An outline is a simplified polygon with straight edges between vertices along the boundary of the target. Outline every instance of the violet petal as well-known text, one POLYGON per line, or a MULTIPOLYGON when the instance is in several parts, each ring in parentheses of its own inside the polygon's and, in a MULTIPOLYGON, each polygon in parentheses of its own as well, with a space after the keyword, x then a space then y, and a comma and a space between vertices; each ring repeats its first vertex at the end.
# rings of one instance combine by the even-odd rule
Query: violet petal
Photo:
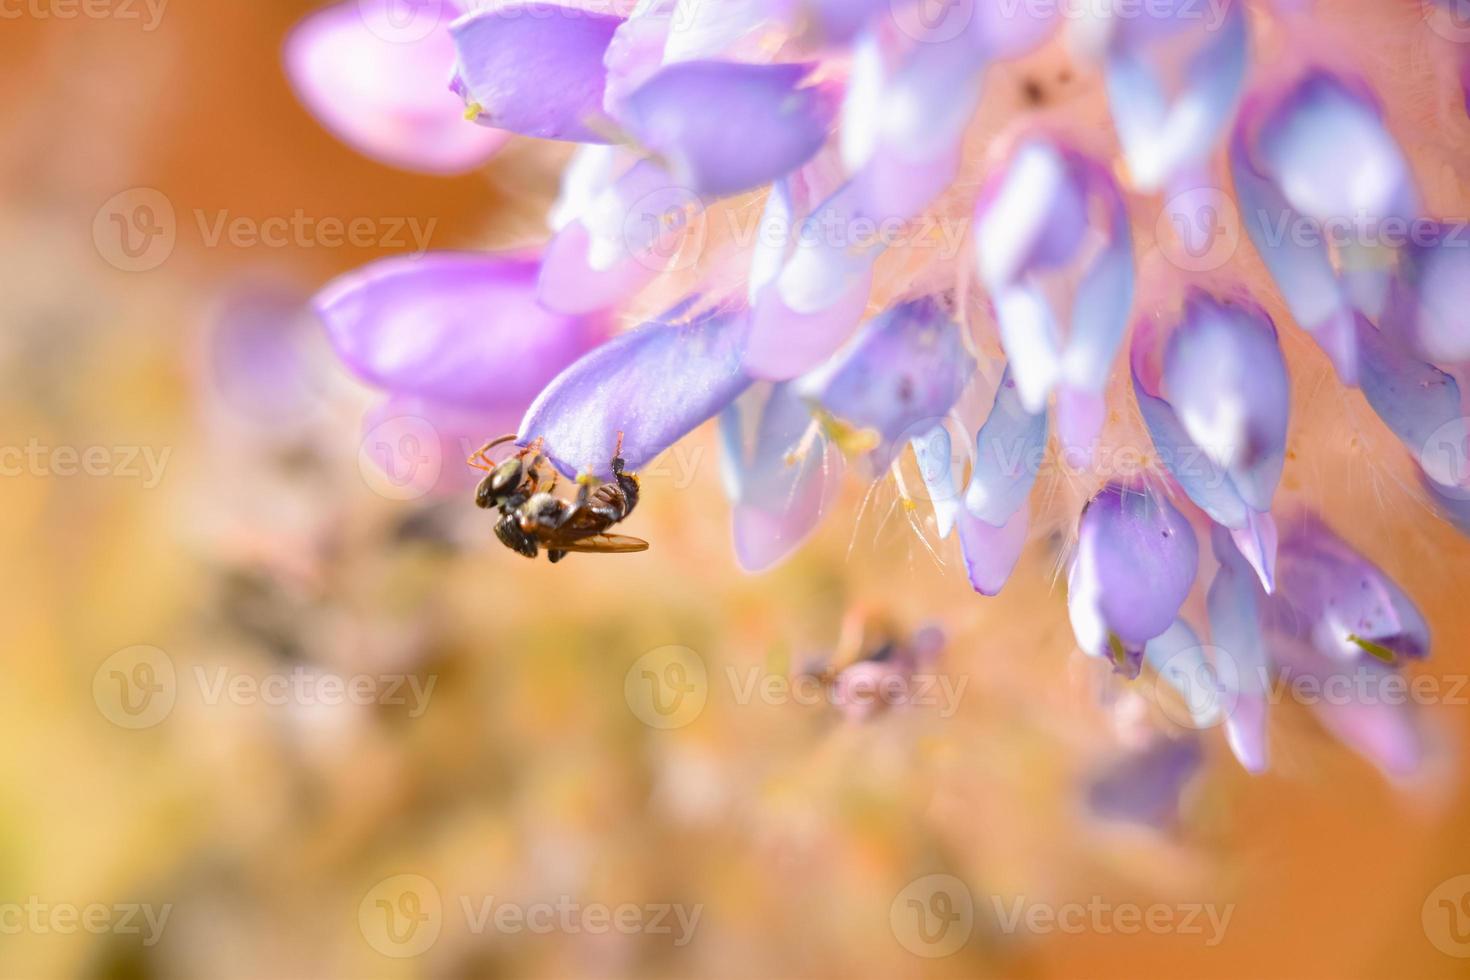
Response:
POLYGON ((328 283, 313 303, 340 358, 363 380, 396 393, 418 395, 451 405, 492 410, 527 406, 552 377, 604 338, 609 324, 601 317, 565 317, 546 310, 535 301, 536 260, 522 256, 446 252, 381 260, 328 283))
POLYGON ((1198 548, 1193 528, 1169 501, 1151 489, 1133 489, 1111 483, 1096 495, 1085 508, 1080 521, 1077 550, 1069 580, 1069 607, 1075 605, 1073 618, 1081 648, 1095 656, 1109 655, 1109 634, 1117 637, 1127 651, 1142 653, 1143 645, 1171 627, 1194 582, 1198 563, 1198 548))
POLYGON ((1018 563, 1028 538, 1030 519, 1030 505, 1023 504, 1002 527, 997 527, 973 517, 967 510, 961 509, 958 515, 959 536, 968 578, 977 593, 993 597, 1001 592, 1018 563))
POLYGON ((735 551, 742 568, 752 573, 768 570, 788 558, 817 528, 841 479, 841 457, 817 429, 809 408, 790 384, 760 385, 726 408, 720 418, 722 468, 734 507, 733 520, 735 551), (757 415, 753 425, 747 425, 747 416, 757 415))
POLYGON ((721 308, 704 311, 683 323, 687 303, 663 317, 617 337, 583 357, 555 379, 534 402, 518 430, 522 446, 540 437, 549 460, 568 477, 590 472, 602 479, 609 478, 618 434, 623 433, 622 453, 629 470, 635 472, 706 420, 717 415, 749 386, 751 380, 739 370, 747 318, 743 311, 721 308))
POLYGON ((1225 718, 1227 739, 1234 754, 1246 770, 1255 773, 1264 771, 1267 765, 1266 710, 1267 653, 1262 632, 1260 605, 1262 598, 1255 573, 1235 548, 1227 532, 1217 526, 1211 535, 1214 552, 1220 564, 1207 595, 1211 640, 1217 660, 1217 676, 1232 687, 1222 693, 1231 707, 1225 718))
POLYGON ((1000 382, 990 414, 977 433, 974 465, 965 496, 965 505, 973 516, 994 526, 1003 526, 1026 501, 1039 473, 1047 443, 1048 429, 1046 413, 1029 413, 1022 404, 1013 379, 1008 369, 1000 382))
POLYGON ((603 108, 606 73, 603 57, 622 18, 542 1, 479 9, 456 20, 450 27, 459 60, 454 85, 474 112, 475 123, 535 137, 582 142, 607 142, 603 108))
POLYGON ((840 419, 856 427, 874 430, 889 449, 883 462, 890 460, 892 443, 926 431, 948 414, 968 383, 975 366, 947 303, 938 296, 928 296, 895 305, 863 325, 856 337, 820 369, 800 381, 804 394, 840 419))
POLYGON ((803 85, 811 66, 796 64, 752 64, 716 61, 688 61, 665 67, 623 101, 619 118, 636 140, 664 160, 677 180, 696 194, 722 197, 760 187, 804 164, 823 146, 836 109, 830 96, 819 86, 803 85))
POLYGON ((373 30, 372 21, 376 11, 389 9, 394 0, 346 0, 310 14, 292 29, 283 53, 286 73, 299 99, 329 131, 364 155, 396 167, 432 174, 452 175, 472 170, 490 158, 507 140, 510 134, 465 124, 462 102, 444 87, 456 57, 446 24, 424 25, 422 36, 395 38, 373 30))

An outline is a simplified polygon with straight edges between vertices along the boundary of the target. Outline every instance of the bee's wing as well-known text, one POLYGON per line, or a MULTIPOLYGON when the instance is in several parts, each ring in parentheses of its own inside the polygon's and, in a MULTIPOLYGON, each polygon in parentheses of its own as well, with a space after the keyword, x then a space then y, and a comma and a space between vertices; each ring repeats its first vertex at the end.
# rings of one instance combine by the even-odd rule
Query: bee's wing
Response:
POLYGON ((600 534, 585 537, 567 542, 558 542, 553 546, 556 550, 581 553, 633 553, 646 551, 649 547, 648 542, 638 538, 624 535, 608 534, 600 534))

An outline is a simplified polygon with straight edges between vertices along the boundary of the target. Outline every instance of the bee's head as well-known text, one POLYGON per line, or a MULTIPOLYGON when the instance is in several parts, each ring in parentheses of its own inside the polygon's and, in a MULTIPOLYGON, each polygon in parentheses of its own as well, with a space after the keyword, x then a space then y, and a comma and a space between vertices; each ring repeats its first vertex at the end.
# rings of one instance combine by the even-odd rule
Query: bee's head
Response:
POLYGON ((513 457, 501 463, 481 481, 476 490, 475 503, 479 508, 490 509, 499 506, 519 488, 524 472, 522 461, 517 457, 513 457))

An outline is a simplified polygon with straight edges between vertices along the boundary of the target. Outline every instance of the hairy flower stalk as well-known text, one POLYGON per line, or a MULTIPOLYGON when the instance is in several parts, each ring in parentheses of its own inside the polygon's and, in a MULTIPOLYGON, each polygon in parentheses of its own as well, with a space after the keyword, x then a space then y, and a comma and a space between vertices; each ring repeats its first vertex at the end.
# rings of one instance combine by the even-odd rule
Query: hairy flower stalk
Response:
MULTIPOLYGON (((561 473, 606 476, 616 441, 632 470, 718 417, 737 560, 753 572, 785 560, 827 515, 843 467, 873 477, 917 467, 939 539, 955 537, 976 591, 1001 592, 1027 543, 1035 509, 1074 506, 1076 537, 1065 577, 1077 646, 1133 678, 1147 665, 1183 688, 1205 671, 1228 706, 1197 710, 1200 725, 1223 720, 1231 750, 1253 772, 1267 766, 1266 687, 1274 671, 1387 672, 1428 652, 1427 627, 1409 598, 1322 519, 1277 496, 1288 454, 1292 384, 1283 335, 1309 335, 1418 462, 1429 498, 1461 529, 1470 528, 1464 445, 1441 446, 1465 414, 1458 374, 1470 357, 1470 240, 1452 211, 1462 196, 1423 179, 1398 136, 1408 127, 1464 127, 1470 58, 1439 3, 1284 0, 951 4, 936 24, 916 0, 640 0, 635 4, 471 3, 386 39, 374 5, 350 1, 303 22, 287 46, 287 66, 305 102, 343 139, 386 162, 442 174, 476 164, 511 134, 577 143, 536 255, 438 254, 380 263, 327 287, 316 304, 347 366, 423 415, 516 412, 520 445, 537 441, 561 473), (1433 92, 1398 106, 1362 65, 1363 37, 1386 38, 1433 70, 1433 92), (1078 476, 1067 494, 1032 493, 1050 452, 1078 476), (1120 472, 1113 449, 1142 448, 1136 472, 1120 472), (643 324, 611 337, 613 322, 643 324)), ((1411 772, 1421 752, 1411 717, 1359 705, 1323 723, 1389 773, 1411 772)))

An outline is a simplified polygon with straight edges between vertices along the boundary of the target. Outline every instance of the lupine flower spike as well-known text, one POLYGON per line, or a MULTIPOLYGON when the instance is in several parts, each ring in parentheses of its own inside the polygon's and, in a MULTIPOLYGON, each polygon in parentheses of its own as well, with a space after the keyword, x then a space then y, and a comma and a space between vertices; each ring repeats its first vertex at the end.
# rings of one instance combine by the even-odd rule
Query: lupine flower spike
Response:
MULTIPOLYGON (((380 161, 442 175, 474 168, 511 136, 572 144, 540 246, 521 254, 444 253, 383 261, 325 287, 315 304, 344 363, 386 398, 374 415, 409 411, 473 445, 507 426, 565 476, 607 478, 616 440, 633 471, 716 418, 737 561, 754 573, 786 561, 832 513, 843 475, 897 480, 915 516, 987 597, 1004 588, 1040 525, 1070 529, 1055 541, 1077 647, 1124 677, 1210 670, 1228 704, 1190 704, 1196 726, 1222 724, 1231 750, 1251 772, 1268 766, 1267 684, 1281 673, 1390 672, 1430 651, 1425 619, 1393 581, 1286 490, 1288 461, 1311 446, 1291 441, 1298 352, 1319 347, 1341 386, 1356 388, 1418 467, 1425 496, 1456 526, 1470 531, 1470 472, 1460 373, 1470 356, 1470 261, 1442 189, 1428 183, 1395 133, 1464 131, 1470 58, 1436 31, 1446 5, 1338 3, 1340 16, 1372 15, 1399 43, 1427 53, 1443 98, 1396 104, 1350 45, 1333 44, 1327 5, 1295 0, 1076 5, 953 4, 935 21, 917 0, 639 0, 603 6, 531 0, 460 7, 405 29, 352 0, 308 17, 286 43, 286 68, 305 105, 344 141, 380 161), (1239 247, 1209 267, 1160 257, 1205 255, 1232 214, 1239 247), (1119 473, 1101 449, 1139 444, 1148 466, 1119 473), (1060 456, 1075 479, 1039 479, 1042 466, 1060 456)), ((1424 750, 1412 716, 1359 704, 1323 709, 1323 725, 1391 775, 1412 772, 1424 750)), ((1172 798, 1200 757, 1193 736, 1157 747, 1159 799, 1172 798)), ((1137 815, 1114 800, 1130 783, 1112 773, 1092 791, 1096 808, 1157 823, 1167 806, 1137 815)))

